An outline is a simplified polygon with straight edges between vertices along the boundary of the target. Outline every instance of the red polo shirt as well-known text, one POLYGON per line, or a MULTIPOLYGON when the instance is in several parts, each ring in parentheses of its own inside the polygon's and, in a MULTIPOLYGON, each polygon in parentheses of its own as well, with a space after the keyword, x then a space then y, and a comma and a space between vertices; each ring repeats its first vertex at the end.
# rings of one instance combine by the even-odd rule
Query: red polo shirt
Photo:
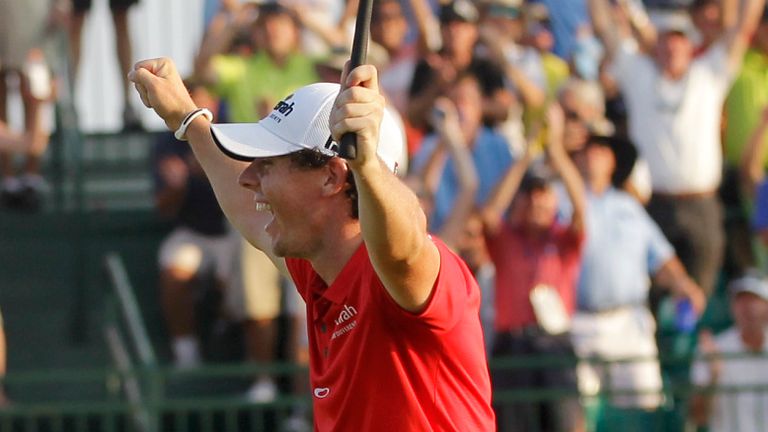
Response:
POLYGON ((495 330, 502 332, 537 324, 536 318, 529 297, 531 290, 539 284, 545 284, 554 287, 560 295, 568 312, 573 313, 575 302, 575 292, 578 279, 584 235, 573 231, 561 225, 554 225, 544 238, 533 238, 524 234, 522 228, 517 228, 505 223, 498 235, 486 237, 488 249, 496 269, 495 294, 496 315, 495 322, 495 330))
POLYGON ((436 240, 441 259, 441 268, 426 309, 416 314, 403 310, 392 300, 373 269, 364 244, 358 249, 332 284, 327 286, 306 260, 287 259, 286 263, 300 293, 306 302, 310 352, 310 379, 313 393, 315 430, 340 432, 471 431, 495 431, 494 414, 490 406, 491 390, 481 328, 478 316, 480 300, 478 285, 464 263, 441 242, 436 240))

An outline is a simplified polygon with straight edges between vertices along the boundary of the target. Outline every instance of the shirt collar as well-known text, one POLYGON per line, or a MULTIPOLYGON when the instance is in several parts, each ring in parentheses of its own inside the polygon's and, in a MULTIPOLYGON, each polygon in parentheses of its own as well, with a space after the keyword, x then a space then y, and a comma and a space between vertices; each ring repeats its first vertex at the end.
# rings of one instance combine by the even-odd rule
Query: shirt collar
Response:
POLYGON ((313 291, 321 297, 333 303, 342 304, 346 298, 356 278, 358 278, 362 270, 361 265, 365 262, 367 265, 368 260, 361 257, 362 256, 367 257, 367 250, 363 241, 347 262, 342 270, 337 276, 331 285, 327 286, 320 276, 315 271, 315 277, 318 282, 313 291))

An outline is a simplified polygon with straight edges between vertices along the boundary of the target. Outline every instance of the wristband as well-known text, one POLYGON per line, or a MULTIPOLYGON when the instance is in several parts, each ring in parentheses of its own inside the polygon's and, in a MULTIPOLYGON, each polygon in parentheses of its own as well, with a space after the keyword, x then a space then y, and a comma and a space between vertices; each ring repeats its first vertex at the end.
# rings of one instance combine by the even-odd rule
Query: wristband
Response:
POLYGON ((174 134, 175 138, 181 141, 187 141, 186 134, 187 129, 192 122, 198 117, 202 115, 207 118, 210 123, 213 119, 213 114, 209 109, 203 108, 199 108, 192 111, 188 114, 186 116, 174 134))

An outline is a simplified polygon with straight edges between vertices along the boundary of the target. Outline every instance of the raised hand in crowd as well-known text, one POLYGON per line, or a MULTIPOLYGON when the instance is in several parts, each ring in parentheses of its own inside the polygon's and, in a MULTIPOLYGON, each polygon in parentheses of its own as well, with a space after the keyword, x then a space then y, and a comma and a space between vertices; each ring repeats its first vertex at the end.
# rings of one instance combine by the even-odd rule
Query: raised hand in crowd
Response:
POLYGON ((509 81, 525 107, 532 110, 537 110, 543 107, 546 100, 546 91, 540 84, 535 82, 518 63, 510 59, 508 52, 522 46, 522 42, 509 36, 504 23, 496 24, 496 20, 506 20, 509 18, 497 18, 479 27, 479 42, 487 51, 488 58, 502 69, 505 76, 509 81))
POLYGON ((474 209, 475 196, 478 188, 479 180, 466 137, 462 129, 455 104, 449 99, 445 97, 436 99, 432 114, 431 122, 439 138, 439 145, 425 166, 423 175, 430 191, 435 191, 442 174, 442 168, 446 157, 452 159, 457 176, 459 186, 450 215, 445 221, 437 234, 448 246, 453 248, 457 247, 464 233, 466 222, 474 209))
POLYGON ((223 3, 219 13, 214 16, 206 31, 194 62, 194 76, 208 84, 216 82, 216 74, 209 64, 214 56, 228 52, 237 35, 247 31, 253 25, 257 15, 256 6, 251 4, 242 4, 237 1, 230 0, 223 3))
POLYGON ((548 129, 548 137, 546 149, 550 164, 559 175, 564 185, 573 206, 573 212, 570 225, 571 231, 580 232, 584 229, 584 220, 586 212, 586 193, 583 179, 568 154, 564 144, 565 116, 561 106, 556 103, 551 103, 547 110, 546 117, 548 129))

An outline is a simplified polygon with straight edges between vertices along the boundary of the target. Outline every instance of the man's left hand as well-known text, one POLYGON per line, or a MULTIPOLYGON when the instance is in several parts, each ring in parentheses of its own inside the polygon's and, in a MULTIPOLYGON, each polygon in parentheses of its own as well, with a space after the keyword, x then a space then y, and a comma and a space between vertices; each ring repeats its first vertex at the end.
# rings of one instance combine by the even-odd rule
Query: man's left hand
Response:
POLYGON ((346 133, 354 133, 357 137, 357 157, 353 160, 348 160, 349 167, 354 170, 360 169, 372 163, 378 163, 377 151, 380 127, 383 116, 385 101, 379 90, 377 72, 375 67, 371 65, 362 65, 347 73, 348 63, 341 80, 342 88, 336 100, 328 122, 335 142, 341 142, 341 137, 346 133))

